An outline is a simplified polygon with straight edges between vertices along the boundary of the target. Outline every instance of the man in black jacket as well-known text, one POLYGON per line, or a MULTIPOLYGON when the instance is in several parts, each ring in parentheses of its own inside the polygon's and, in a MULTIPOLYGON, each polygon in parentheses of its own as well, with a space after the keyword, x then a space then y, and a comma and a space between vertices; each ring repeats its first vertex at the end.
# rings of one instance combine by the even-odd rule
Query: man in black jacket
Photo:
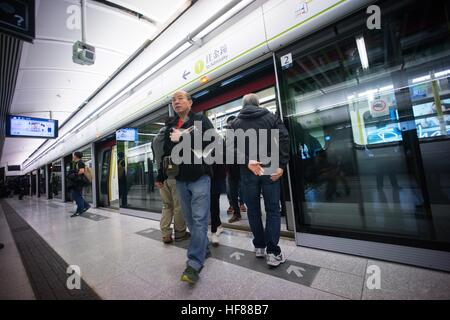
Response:
MULTIPOLYGON (((178 166, 178 173, 176 177, 176 188, 182 211, 191 234, 191 238, 187 253, 187 266, 180 279, 194 285, 197 281, 208 251, 208 239, 207 235, 210 206, 211 167, 205 163, 203 156, 203 149, 210 143, 202 141, 203 133, 209 129, 213 129, 213 125, 207 117, 200 114, 196 114, 191 111, 192 100, 188 92, 180 91, 173 94, 172 105, 176 115, 169 125, 164 140, 164 152, 163 163, 168 163, 164 159, 170 156, 174 161, 176 152, 171 152, 178 144, 191 142, 188 146, 187 150, 183 149, 183 160, 178 166), (195 143, 195 134, 200 136, 200 151, 195 143)), ((165 180, 166 174, 159 172, 157 180, 159 186, 165 180)), ((177 165, 170 162, 171 170, 177 165)))
POLYGON ((285 259, 278 244, 280 236, 281 223, 280 210, 280 179, 284 173, 287 164, 289 160, 289 134, 283 123, 274 115, 264 108, 259 107, 259 100, 257 94, 249 94, 243 97, 243 107, 237 119, 232 122, 231 126, 233 130, 241 129, 245 132, 255 130, 258 141, 251 141, 245 145, 245 150, 234 149, 245 156, 245 165, 240 165, 241 181, 243 188, 245 205, 247 205, 249 222, 254 238, 253 243, 255 247, 256 257, 261 258, 265 257, 268 265, 274 267, 284 263, 285 259), (260 199, 261 191, 264 198, 266 217, 266 226, 265 231, 261 218, 261 206, 260 199), (265 156, 260 148, 260 140, 265 138, 267 142, 267 152, 265 156), (252 150, 251 145, 256 146, 256 152, 252 150), (263 163, 269 158, 272 163, 263 163), (267 249, 267 255, 264 254, 267 249), (272 168, 272 173, 269 168, 272 168))

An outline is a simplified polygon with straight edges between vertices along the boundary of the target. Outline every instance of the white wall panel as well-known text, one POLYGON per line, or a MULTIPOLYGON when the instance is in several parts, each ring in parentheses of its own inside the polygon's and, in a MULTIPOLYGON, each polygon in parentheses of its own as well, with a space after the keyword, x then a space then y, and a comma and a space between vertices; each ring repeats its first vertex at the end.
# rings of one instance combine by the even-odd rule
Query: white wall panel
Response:
POLYGON ((269 43, 269 49, 275 50, 311 33, 328 24, 340 19, 345 15, 359 8, 372 1, 368 0, 316 0, 307 2, 295 0, 271 0, 264 4, 263 7, 267 36, 269 43))

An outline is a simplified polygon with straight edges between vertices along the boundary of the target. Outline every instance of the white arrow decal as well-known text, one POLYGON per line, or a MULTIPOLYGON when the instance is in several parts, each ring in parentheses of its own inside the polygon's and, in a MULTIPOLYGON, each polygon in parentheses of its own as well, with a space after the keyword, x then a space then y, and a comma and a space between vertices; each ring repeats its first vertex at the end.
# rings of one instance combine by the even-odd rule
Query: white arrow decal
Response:
POLYGON ((295 273, 298 278, 303 277, 302 273, 299 271, 303 271, 306 272, 306 270, 300 267, 295 266, 291 265, 290 265, 287 270, 287 273, 290 274, 293 272, 295 273))
POLYGON ((239 252, 235 252, 229 256, 231 257, 229 258, 235 258, 236 260, 240 260, 240 256, 245 256, 245 254, 239 252))

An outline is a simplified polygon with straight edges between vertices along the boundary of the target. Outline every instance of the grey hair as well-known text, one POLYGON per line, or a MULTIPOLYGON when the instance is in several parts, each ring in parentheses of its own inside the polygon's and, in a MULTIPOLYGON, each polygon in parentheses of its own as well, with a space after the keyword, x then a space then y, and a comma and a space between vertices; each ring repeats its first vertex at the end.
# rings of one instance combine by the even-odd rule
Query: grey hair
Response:
POLYGON ((192 101, 192 99, 191 95, 187 92, 183 90, 178 90, 180 91, 176 91, 172 96, 172 100, 177 94, 184 94, 184 96, 185 96, 187 100, 192 101))
POLYGON ((255 94, 254 93, 250 93, 250 94, 245 95, 242 100, 242 106, 244 107, 248 105, 260 106, 258 105, 260 105, 259 101, 259 97, 255 94))

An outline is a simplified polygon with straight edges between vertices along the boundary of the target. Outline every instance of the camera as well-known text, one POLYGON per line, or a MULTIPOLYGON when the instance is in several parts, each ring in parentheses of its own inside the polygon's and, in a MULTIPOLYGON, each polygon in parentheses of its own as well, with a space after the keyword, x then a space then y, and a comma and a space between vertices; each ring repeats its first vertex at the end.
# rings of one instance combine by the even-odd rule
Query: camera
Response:
POLYGON ((73 62, 78 64, 85 65, 90 65, 94 64, 96 56, 95 51, 95 47, 91 45, 84 43, 80 41, 78 41, 73 44, 73 62))

